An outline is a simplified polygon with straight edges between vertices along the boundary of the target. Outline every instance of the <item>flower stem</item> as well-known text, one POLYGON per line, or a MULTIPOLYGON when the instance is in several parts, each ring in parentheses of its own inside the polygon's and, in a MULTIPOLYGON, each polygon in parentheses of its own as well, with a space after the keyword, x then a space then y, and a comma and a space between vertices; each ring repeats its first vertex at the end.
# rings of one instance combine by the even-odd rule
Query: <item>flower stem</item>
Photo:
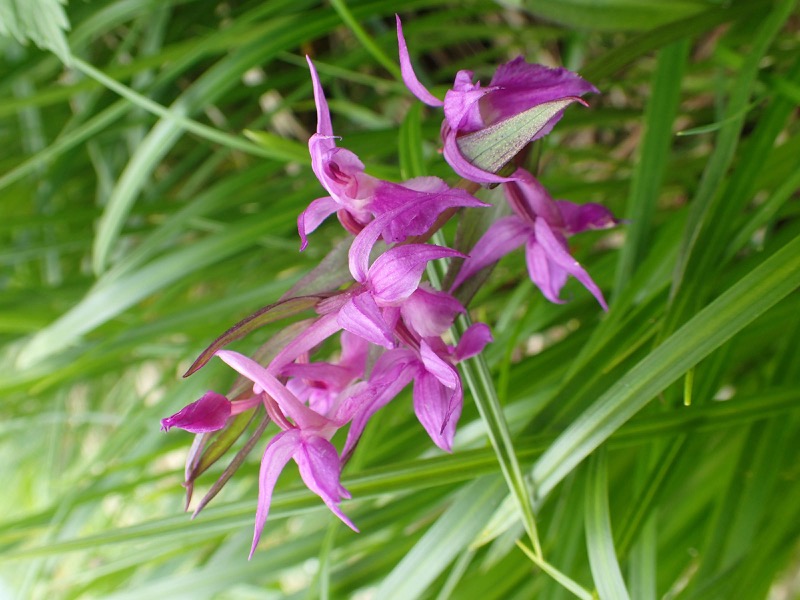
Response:
MULTIPOLYGON (((470 391, 484 423, 507 485, 517 504, 523 524, 532 544, 536 556, 541 559, 542 553, 529 490, 517 459, 510 433, 488 366, 482 353, 459 363, 467 386, 470 391)), ((444 275, 443 266, 432 261, 428 265, 427 272, 431 283, 438 288, 444 275)), ((452 328, 456 342, 472 323, 468 315, 461 315, 457 319, 452 328)), ((447 245, 442 232, 436 232, 433 236, 433 242, 439 245, 447 245)))

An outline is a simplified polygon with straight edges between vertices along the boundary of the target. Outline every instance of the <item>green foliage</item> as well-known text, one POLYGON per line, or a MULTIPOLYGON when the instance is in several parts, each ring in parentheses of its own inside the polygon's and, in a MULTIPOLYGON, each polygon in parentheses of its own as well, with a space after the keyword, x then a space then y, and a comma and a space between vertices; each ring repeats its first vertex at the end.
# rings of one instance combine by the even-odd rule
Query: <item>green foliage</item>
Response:
POLYGON ((66 4, 66 0, 1 0, 0 5, 0 36, 7 36, 12 37, 22 44, 32 41, 41 48, 52 50, 66 65, 71 62, 70 53, 65 33, 70 27, 67 17, 61 5, 66 4))
MULTIPOLYGON (((798 202, 800 52, 795 1, 736 0, 507 2, 419 0, 394 7, 378 0, 233 2, 199 0, 75 2, 0 0, 0 88, 0 350, 2 354, 0 444, 4 493, 0 499, 0 596, 27 598, 340 598, 363 592, 383 598, 736 598, 795 597, 800 546, 800 408, 800 209, 798 202), (486 84, 496 64, 517 56, 576 69, 604 93, 586 98, 591 107, 573 106, 531 157, 546 185, 561 199, 603 203, 627 221, 618 229, 573 237, 573 252, 612 300, 607 315, 575 281, 566 287, 567 304, 549 305, 528 281, 521 255, 503 258, 470 303, 471 318, 491 324, 495 340, 482 357, 461 365, 468 391, 453 455, 437 452, 414 417, 408 394, 389 405, 372 420, 342 480, 355 498, 343 507, 363 533, 342 528, 289 467, 281 477, 260 547, 247 563, 256 502, 262 414, 242 415, 236 431, 193 453, 197 473, 192 510, 206 494, 209 504, 193 521, 183 512, 184 463, 193 439, 187 433, 159 431, 159 420, 213 388, 224 392, 234 380, 215 360, 184 380, 180 377, 218 336, 238 350, 270 352, 285 326, 273 317, 302 318, 323 291, 341 284, 341 270, 331 269, 324 282, 305 277, 334 248, 328 263, 340 265, 347 240, 334 224, 323 225, 300 254, 296 214, 323 192, 311 172, 305 145, 316 120, 305 54, 313 55, 331 103, 335 130, 375 175, 396 180, 430 173, 453 179, 437 150, 441 113, 418 105, 397 79, 394 12, 397 8, 424 84, 442 93, 458 69, 471 69, 486 84), (290 290, 309 299, 276 304, 290 290), (230 327, 267 305, 275 305, 230 331, 230 327)), ((474 212, 441 234, 468 246, 488 217, 474 212)), ((498 193, 484 189, 479 197, 496 202, 498 193)))

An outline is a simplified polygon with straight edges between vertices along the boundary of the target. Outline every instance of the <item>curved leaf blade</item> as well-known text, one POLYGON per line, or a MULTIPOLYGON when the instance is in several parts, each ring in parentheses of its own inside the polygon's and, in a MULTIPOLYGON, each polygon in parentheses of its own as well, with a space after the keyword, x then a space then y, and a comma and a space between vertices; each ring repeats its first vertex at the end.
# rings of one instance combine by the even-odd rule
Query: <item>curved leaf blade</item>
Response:
POLYGON ((544 497, 587 456, 656 395, 702 359, 790 293, 800 286, 800 235, 764 261, 695 316, 619 380, 564 431, 536 463, 532 472, 537 493, 544 497))

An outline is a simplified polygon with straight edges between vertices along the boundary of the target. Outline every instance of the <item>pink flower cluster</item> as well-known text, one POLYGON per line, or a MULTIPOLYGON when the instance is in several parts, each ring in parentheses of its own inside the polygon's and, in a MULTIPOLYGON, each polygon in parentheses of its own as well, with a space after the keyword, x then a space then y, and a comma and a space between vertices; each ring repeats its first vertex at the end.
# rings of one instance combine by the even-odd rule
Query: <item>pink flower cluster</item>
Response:
POLYGON ((339 506, 350 495, 340 482, 341 467, 354 450, 369 419, 412 382, 414 412, 435 445, 450 452, 463 403, 462 383, 456 364, 481 352, 492 336, 483 323, 472 325, 453 346, 443 337, 464 307, 450 292, 436 289, 422 280, 427 263, 435 259, 466 258, 452 289, 512 250, 524 244, 530 277, 549 301, 560 302, 559 293, 569 274, 577 278, 606 308, 602 294, 584 269, 570 256, 566 237, 587 229, 610 227, 617 222, 601 205, 579 205, 553 200, 533 176, 520 168, 507 178, 478 166, 467 145, 459 144, 464 135, 483 134, 521 113, 557 102, 535 132, 525 131, 524 145, 551 130, 567 103, 594 88, 572 72, 527 64, 520 58, 501 66, 487 88, 472 83, 472 73, 459 71, 454 87, 441 102, 420 84, 413 70, 398 18, 398 36, 403 77, 410 90, 426 104, 444 107, 445 119, 442 130, 445 157, 457 173, 477 183, 501 183, 515 214, 495 222, 467 256, 450 248, 414 241, 429 234, 445 211, 488 206, 462 189, 452 188, 439 178, 425 176, 396 184, 367 175, 357 155, 337 145, 325 96, 313 63, 308 59, 317 109, 317 131, 309 140, 312 168, 328 195, 313 201, 297 218, 302 250, 308 245, 308 235, 333 213, 354 237, 347 260, 353 283, 344 290, 334 290, 316 305, 317 316, 265 365, 234 351, 218 349, 215 355, 252 383, 252 393, 233 401, 212 391, 161 422, 164 430, 177 427, 199 434, 224 429, 230 417, 261 405, 280 431, 268 443, 261 464, 252 557, 268 515, 273 491, 282 468, 293 459, 305 484, 348 526, 358 531, 339 506), (314 354, 322 343, 338 334, 341 350, 336 361, 314 361, 314 354), (343 427, 349 428, 340 454, 330 440, 343 427), (381 254, 371 259, 380 241, 381 254))

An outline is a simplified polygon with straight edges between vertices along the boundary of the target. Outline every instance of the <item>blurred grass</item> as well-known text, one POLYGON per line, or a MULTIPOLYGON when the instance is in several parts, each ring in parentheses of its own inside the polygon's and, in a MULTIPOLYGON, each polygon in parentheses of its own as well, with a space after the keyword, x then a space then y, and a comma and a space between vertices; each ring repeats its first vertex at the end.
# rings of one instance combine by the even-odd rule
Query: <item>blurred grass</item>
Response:
MULTIPOLYGON (((800 484, 796 458, 800 436, 800 256, 799 153, 800 19, 795 2, 750 0, 550 2, 376 2, 121 0, 68 4, 60 21, 57 2, 44 3, 38 28, 12 16, 20 0, 0 0, 0 216, 0 343, 2 347, 0 451, 5 492, 0 500, 0 598, 203 598, 348 597, 358 591, 409 598, 566 598, 595 592, 602 598, 793 598, 800 592, 795 575, 800 555, 800 484), (403 397, 382 411, 368 429, 343 479, 355 498, 344 507, 363 532, 358 536, 338 526, 290 468, 282 477, 261 547, 250 564, 245 560, 255 511, 258 449, 195 522, 183 514, 182 465, 192 437, 159 432, 158 421, 211 388, 223 390, 233 377, 214 362, 185 381, 179 376, 211 341, 236 321, 277 299, 315 265, 342 236, 334 225, 324 225, 301 255, 295 228, 296 214, 321 193, 303 149, 316 118, 303 54, 313 55, 331 103, 335 130, 375 175, 397 179, 425 172, 450 177, 436 149, 440 113, 418 107, 396 78, 393 15, 398 9, 421 79, 442 93, 462 67, 488 81, 495 64, 517 56, 576 69, 602 91, 588 109, 571 108, 541 148, 540 175, 557 197, 603 203, 630 221, 614 231, 587 233, 572 240, 573 251, 613 301, 606 316, 574 280, 565 289, 569 304, 548 305, 526 278, 521 256, 504 258, 471 304, 472 318, 490 323, 496 340, 484 355, 508 431, 508 446, 532 490, 542 557, 528 557, 514 542, 530 545, 486 434, 501 422, 482 423, 474 398, 467 397, 454 454, 436 453, 403 397), (685 376, 691 370, 691 406, 684 406, 685 376)), ((250 352, 278 330, 270 326, 233 347, 250 352)), ((197 484, 202 494, 225 466, 220 463, 197 484)))

